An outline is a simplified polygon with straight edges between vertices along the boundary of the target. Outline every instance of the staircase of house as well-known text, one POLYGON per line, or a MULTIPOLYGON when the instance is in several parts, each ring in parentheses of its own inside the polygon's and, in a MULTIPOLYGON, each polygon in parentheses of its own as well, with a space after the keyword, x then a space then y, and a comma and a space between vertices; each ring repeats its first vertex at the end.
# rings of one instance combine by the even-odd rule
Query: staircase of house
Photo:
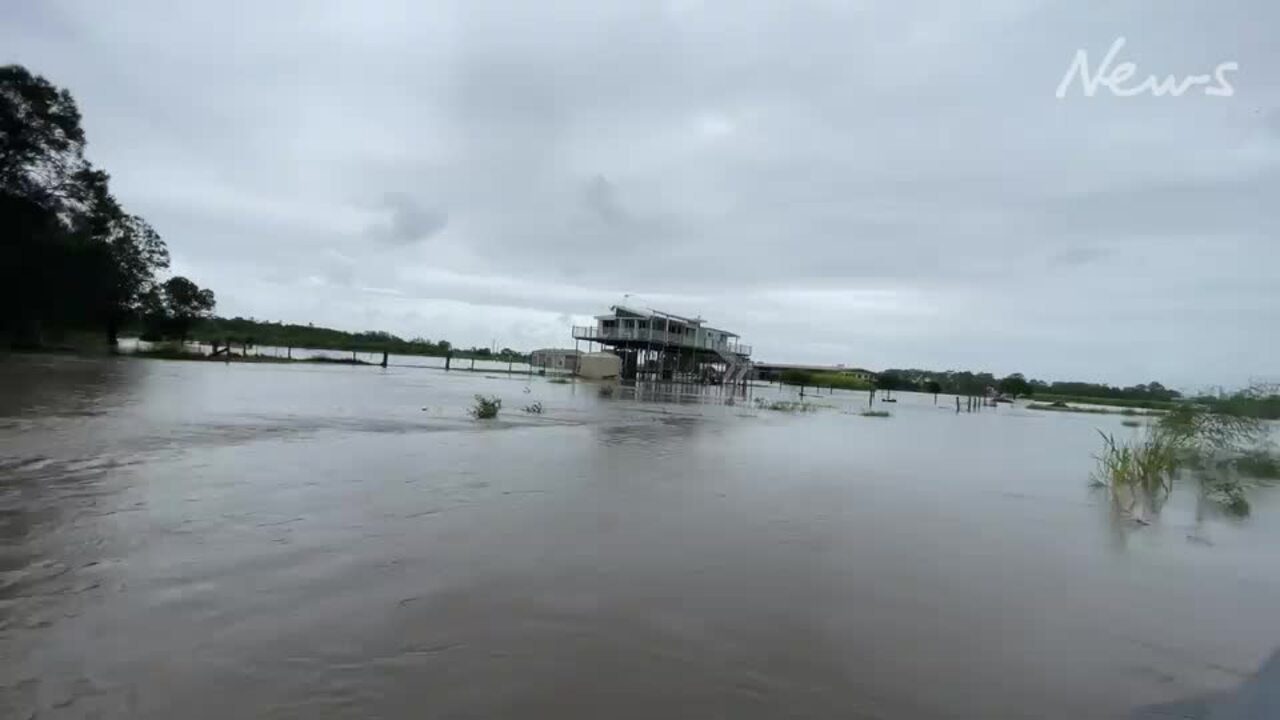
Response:
POLYGON ((722 379, 723 385, 735 385, 743 381, 752 368, 752 364, 748 358, 731 351, 717 347, 716 352, 725 363, 727 368, 722 379))

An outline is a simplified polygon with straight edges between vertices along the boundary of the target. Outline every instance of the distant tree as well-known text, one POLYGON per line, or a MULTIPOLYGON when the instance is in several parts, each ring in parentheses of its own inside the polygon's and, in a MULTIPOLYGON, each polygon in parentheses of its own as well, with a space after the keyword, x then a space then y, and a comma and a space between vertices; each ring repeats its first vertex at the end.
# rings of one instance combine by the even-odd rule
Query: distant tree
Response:
POLYGON ((148 294, 144 302, 147 318, 148 336, 176 338, 183 342, 188 338, 192 325, 199 320, 210 317, 216 304, 212 290, 202 289, 186 277, 174 276, 148 294))
POLYGON ((816 384, 812 372, 805 370, 792 368, 784 370, 779 374, 779 381, 784 384, 803 386, 812 386, 816 384))
POLYGON ((888 391, 901 390, 912 390, 916 389, 914 383, 900 371, 896 370, 887 370, 877 375, 875 381, 875 388, 888 391))
POLYGON ((1015 397, 1030 395, 1032 391, 1032 387, 1023 374, 1019 373, 1013 373, 999 381, 998 388, 1000 392, 1015 397))

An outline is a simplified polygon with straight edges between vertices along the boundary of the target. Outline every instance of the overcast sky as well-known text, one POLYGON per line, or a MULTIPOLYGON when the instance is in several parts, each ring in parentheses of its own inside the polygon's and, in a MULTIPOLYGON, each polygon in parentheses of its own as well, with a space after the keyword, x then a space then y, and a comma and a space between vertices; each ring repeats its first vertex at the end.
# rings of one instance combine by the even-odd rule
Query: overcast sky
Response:
POLYGON ((1 0, 0 62, 18 62, 73 92, 82 109, 91 159, 111 172, 116 195, 166 237, 177 271, 217 291, 219 313, 440 338, 462 345, 571 346, 570 327, 620 301, 701 316, 744 337, 761 360, 889 367, 963 368, 1128 383, 1157 380, 1186 388, 1280 377, 1280 8, 1276 2, 956 0, 529 2, 49 1, 1 0), (1178 97, 1086 95, 1077 80, 1061 100, 1054 93, 1081 48, 1096 66, 1121 35, 1127 43, 1115 61, 1138 63, 1131 87, 1148 75, 1200 76, 1232 61, 1232 97, 1207 96, 1199 86, 1178 97))

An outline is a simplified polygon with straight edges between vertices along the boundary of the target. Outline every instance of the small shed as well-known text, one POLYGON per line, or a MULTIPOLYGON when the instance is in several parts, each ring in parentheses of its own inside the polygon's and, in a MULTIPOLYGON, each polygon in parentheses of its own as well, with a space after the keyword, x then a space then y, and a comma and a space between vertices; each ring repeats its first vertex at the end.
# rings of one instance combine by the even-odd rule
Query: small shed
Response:
POLYGON ((622 359, 617 355, 607 352, 596 352, 582 355, 579 359, 578 375, 584 379, 595 380, 617 380, 621 375, 622 359))
POLYGON ((578 371, 581 352, 573 349, 546 348, 532 351, 530 359, 530 363, 535 369, 552 370, 574 373, 578 371))

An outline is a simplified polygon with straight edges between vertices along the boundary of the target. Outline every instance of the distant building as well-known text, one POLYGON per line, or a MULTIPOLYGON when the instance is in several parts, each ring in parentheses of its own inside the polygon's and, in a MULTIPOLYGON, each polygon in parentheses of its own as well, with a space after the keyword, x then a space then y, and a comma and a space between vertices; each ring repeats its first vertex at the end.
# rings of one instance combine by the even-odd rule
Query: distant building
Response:
POLYGON ((544 349, 534 350, 531 354, 530 364, 537 369, 554 370, 572 373, 576 373, 579 367, 581 352, 573 349, 548 348, 544 349))
POLYGON ((847 368, 845 369, 841 369, 839 372, 850 375, 860 380, 868 382, 873 382, 877 379, 877 374, 868 370, 860 368, 847 368))
POLYGON ((572 329, 573 339, 605 348, 622 358, 621 377, 628 380, 639 379, 722 383, 726 385, 745 383, 751 371, 751 347, 742 343, 736 333, 710 327, 700 318, 690 318, 656 310, 631 308, 618 305, 611 307, 611 313, 596 316, 596 326, 579 326, 572 329))

